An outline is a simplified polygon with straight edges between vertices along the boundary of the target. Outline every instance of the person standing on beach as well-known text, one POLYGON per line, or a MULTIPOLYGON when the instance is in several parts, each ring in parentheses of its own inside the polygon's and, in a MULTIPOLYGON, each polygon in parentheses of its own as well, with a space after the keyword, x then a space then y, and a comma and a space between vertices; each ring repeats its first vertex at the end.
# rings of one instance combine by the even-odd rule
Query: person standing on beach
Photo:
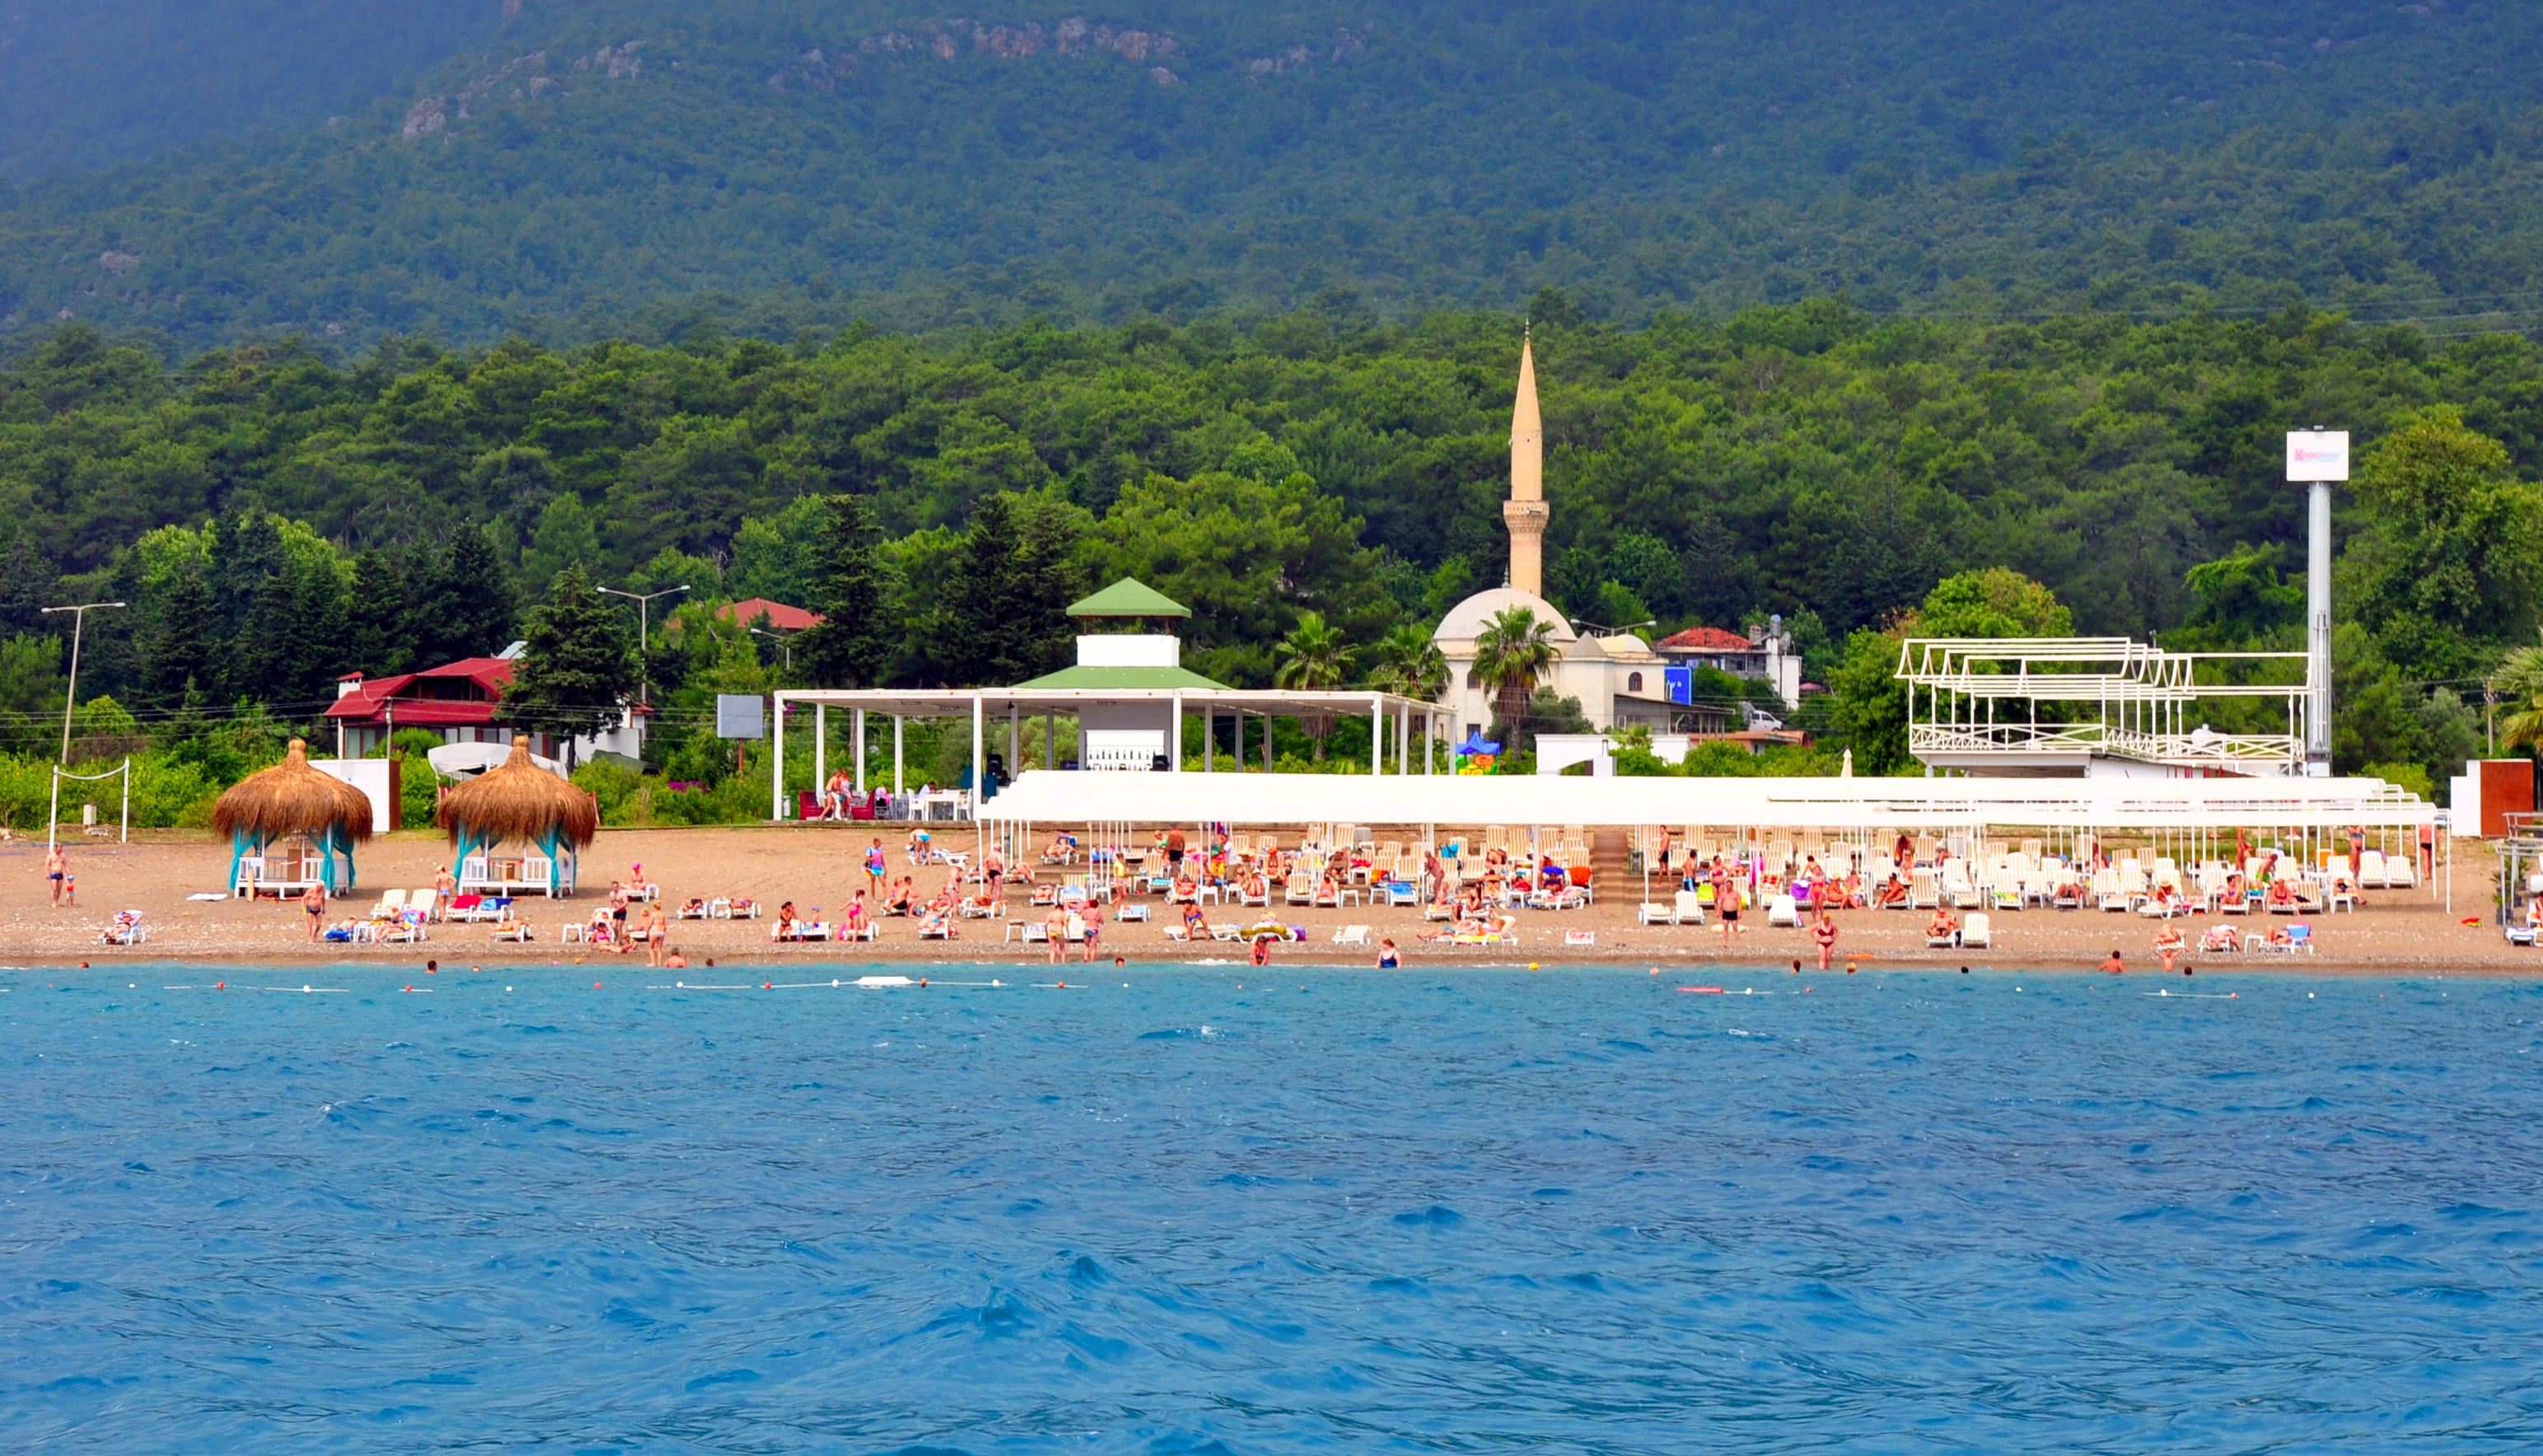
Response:
POLYGON ((886 872, 886 856, 879 837, 873 837, 864 860, 864 866, 875 898, 880 901, 884 894, 884 881, 886 872))
POLYGON ((1833 957, 1833 949, 1838 937, 1838 930, 1829 912, 1822 908, 1813 930, 1813 938, 1817 947, 1818 970, 1825 971, 1831 968, 1833 957))
POLYGON ((1178 875, 1187 850, 1186 838, 1180 828, 1173 828, 1168 831, 1163 839, 1170 877, 1178 875))
POLYGON ((1083 929, 1083 939, 1081 943, 1081 960, 1090 962, 1094 960, 1098 953, 1104 914, 1099 904, 1090 901, 1080 916, 1083 929))
POLYGON ((66 874, 66 856, 61 846, 57 843, 49 848, 44 863, 48 883, 51 905, 58 908, 61 904, 66 874))
POLYGON ((1056 964, 1062 959, 1066 944, 1067 912, 1055 905, 1045 917, 1043 924, 1047 949, 1047 962, 1056 964))
POLYGON ((321 880, 311 883, 301 897, 305 912, 307 927, 307 939, 314 944, 321 940, 327 901, 327 888, 321 880))

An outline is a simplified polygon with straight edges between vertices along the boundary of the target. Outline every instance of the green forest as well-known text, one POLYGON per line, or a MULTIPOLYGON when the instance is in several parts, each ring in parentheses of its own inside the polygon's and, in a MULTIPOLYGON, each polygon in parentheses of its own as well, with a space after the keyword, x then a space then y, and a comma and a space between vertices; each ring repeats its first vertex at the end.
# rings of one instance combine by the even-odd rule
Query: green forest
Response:
POLYGON ((2260 317, 2303 301, 2450 335, 2543 320, 2543 10, 2503 0, 2339 7, 2282 0, 1895 3, 1886 0, 1302 3, 1156 0, 1132 11, 932 15, 865 0, 531 0, 402 7, 282 0, 114 0, 0 20, 0 120, 18 144, 0 174, 0 335, 27 340, 68 318, 132 332, 171 355, 298 334, 351 351, 392 334, 477 347, 513 335, 553 343, 680 340, 705 320, 780 341, 864 320, 898 329, 1268 317, 1345 288, 1387 317, 1521 304, 1558 285, 1589 316, 1632 323, 1837 293, 1872 311, 2008 320, 2069 310, 2260 317))
MULTIPOLYGON (((74 324, 0 371, 0 506, 14 523, 0 569, 0 727, 39 769, 57 729, 68 648, 44 603, 124 600, 88 618, 80 672, 84 743, 195 745, 204 783, 322 713, 339 673, 428 665, 563 627, 591 586, 691 588, 635 659, 633 611, 613 610, 621 681, 650 681, 663 713, 651 750, 656 777, 721 785, 732 762, 705 728, 712 693, 797 684, 1008 682, 1065 657, 1064 604, 1086 587, 1133 575, 1193 607, 1187 660, 1226 682, 1271 684, 1306 630, 1339 633, 1354 682, 1403 665, 1382 644, 1503 575, 1507 421, 1521 317, 1468 312, 1393 323, 1345 298, 1240 326, 1220 321, 907 336, 858 328, 782 345, 708 336, 672 345, 384 345, 341 363, 300 343, 213 350, 180 365, 74 324), (762 596, 829 611, 841 628, 787 644, 712 618, 717 602, 762 596)), ((2543 347, 2511 335, 2447 341, 2311 312, 2152 322, 2105 314, 2010 324, 1899 319, 1825 300, 1625 329, 1547 292, 1531 303, 1548 448, 1550 597, 1591 621, 1738 626, 1770 610, 1794 622, 1822 695, 1808 720, 1870 771, 1899 767, 1886 632, 2073 629, 2213 648, 2298 645, 2300 495, 2281 482, 2281 430, 2323 423, 2356 430, 2362 464, 2340 508, 2340 762, 2428 787, 2480 745, 2482 682, 2509 650, 2537 640, 2537 477, 2543 477, 2543 347)))

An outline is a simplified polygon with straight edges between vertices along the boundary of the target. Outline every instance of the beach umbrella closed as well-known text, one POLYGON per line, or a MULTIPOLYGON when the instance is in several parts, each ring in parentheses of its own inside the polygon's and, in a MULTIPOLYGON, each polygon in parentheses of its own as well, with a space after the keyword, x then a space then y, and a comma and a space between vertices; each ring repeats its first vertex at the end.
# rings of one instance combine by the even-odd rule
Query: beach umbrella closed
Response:
POLYGON ((252 850, 261 853, 272 843, 294 837, 307 837, 320 849, 322 878, 332 892, 349 888, 353 880, 352 844, 367 840, 372 832, 373 808, 368 797, 360 790, 310 765, 304 740, 293 738, 282 762, 251 775, 224 793, 215 803, 212 818, 214 830, 229 837, 233 846, 231 884, 237 884, 240 861, 252 850))
POLYGON ((561 864, 568 854, 578 854, 595 839, 601 820, 595 797, 534 760, 527 735, 515 735, 507 761, 445 793, 438 815, 459 860, 508 840, 537 845, 550 861, 550 893, 558 892, 563 882, 561 864))

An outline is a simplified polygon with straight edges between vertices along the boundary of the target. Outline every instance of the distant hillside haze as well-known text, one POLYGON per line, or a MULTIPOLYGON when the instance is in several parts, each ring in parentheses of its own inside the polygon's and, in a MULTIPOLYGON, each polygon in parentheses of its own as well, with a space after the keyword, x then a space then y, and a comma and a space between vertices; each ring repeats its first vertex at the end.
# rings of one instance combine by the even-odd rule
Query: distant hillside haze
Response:
POLYGON ((317 124, 333 114, 366 109, 464 49, 493 38, 508 0, 0 0, 0 175, 17 179, 130 160, 176 146, 317 124))
POLYGON ((72 318, 154 333, 176 351, 282 332, 358 343, 396 332, 463 345, 498 337, 676 336, 699 319, 774 335, 861 318, 906 327, 1249 311, 1316 300, 1387 313, 1518 304, 1552 285, 1588 313, 1627 320, 1839 292, 1874 310, 2008 316, 2080 308, 2258 310, 2304 299, 2451 333, 2542 321, 2543 7, 2496 0, 2406 3, 1946 0, 1301 3, 1137 0, 1101 12, 1039 2, 965 14, 807 0, 100 0, 67 16, 0 0, 0 122, 13 137, 0 185, 0 336, 72 318))

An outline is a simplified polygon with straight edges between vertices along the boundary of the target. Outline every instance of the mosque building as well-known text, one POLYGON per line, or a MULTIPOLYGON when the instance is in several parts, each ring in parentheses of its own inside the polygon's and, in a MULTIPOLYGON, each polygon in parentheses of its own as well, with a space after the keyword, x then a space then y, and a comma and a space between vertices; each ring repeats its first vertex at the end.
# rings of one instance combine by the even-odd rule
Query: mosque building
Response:
POLYGON ((1543 434, 1533 370, 1532 342, 1522 342, 1511 429, 1510 496, 1502 512, 1510 538, 1508 583, 1468 596, 1449 610, 1432 635, 1450 672, 1442 700, 1457 737, 1489 730, 1493 716, 1492 693, 1476 673, 1477 641, 1501 612, 1519 606, 1550 626, 1557 660, 1541 684, 1560 696, 1576 698, 1593 728, 1641 725, 1657 731, 1718 730, 1728 726, 1722 713, 1672 700, 1665 661, 1644 639, 1627 631, 1585 637, 1542 595, 1543 542, 1550 516, 1543 480, 1543 434))

